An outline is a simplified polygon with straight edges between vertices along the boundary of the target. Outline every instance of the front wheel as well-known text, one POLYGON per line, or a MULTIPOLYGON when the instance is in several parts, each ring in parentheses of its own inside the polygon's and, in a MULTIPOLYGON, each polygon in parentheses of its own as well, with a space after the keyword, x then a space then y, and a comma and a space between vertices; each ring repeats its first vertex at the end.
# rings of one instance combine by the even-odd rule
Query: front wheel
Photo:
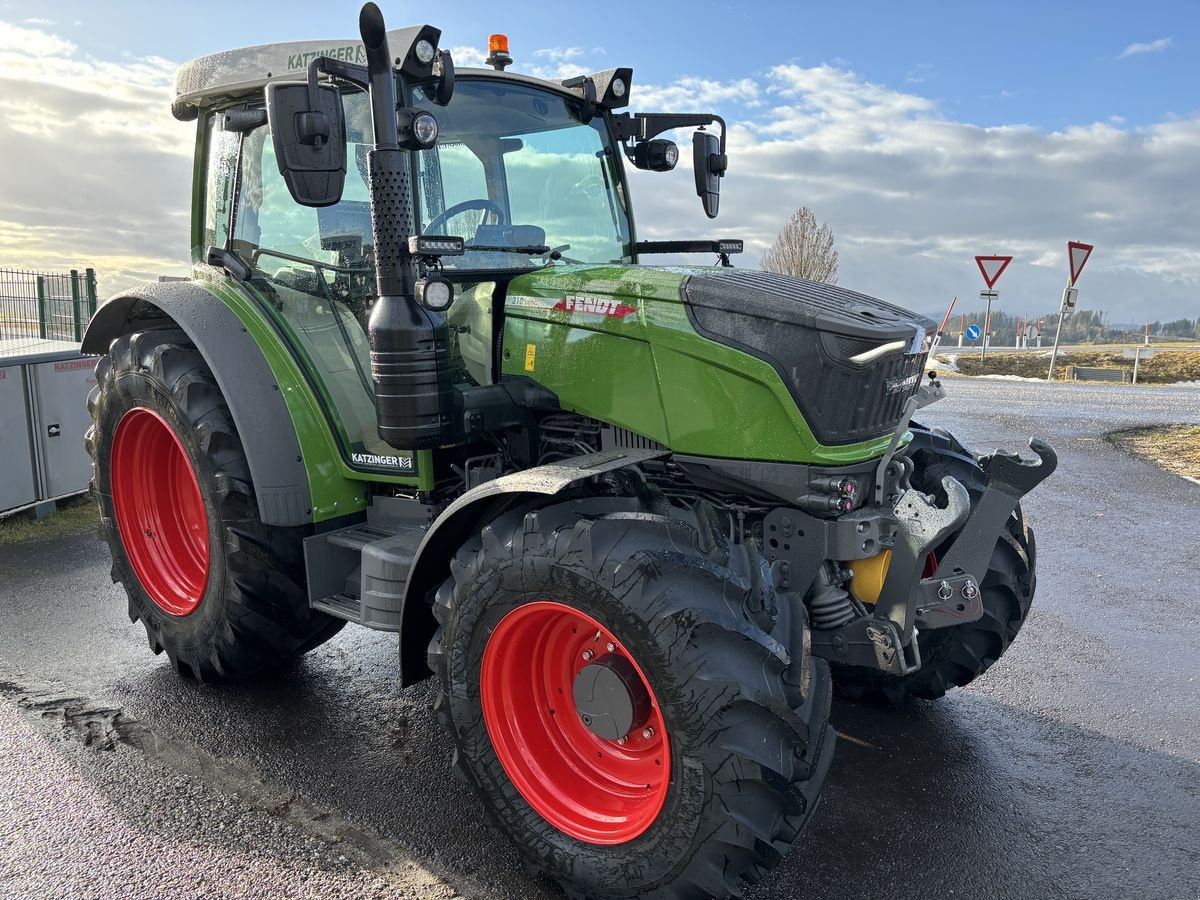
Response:
POLYGON ((783 859, 813 811, 832 755, 833 733, 828 724, 830 685, 825 662, 801 657, 795 664, 810 667, 806 694, 783 676, 792 659, 766 631, 776 614, 776 598, 752 545, 728 546, 701 514, 682 518, 648 514, 629 501, 595 498, 503 515, 459 551, 433 609, 440 625, 430 647, 430 664, 442 683, 437 712, 454 737, 456 769, 478 790, 492 819, 516 841, 527 869, 556 878, 573 898, 697 898, 738 894, 740 879, 757 880, 783 859))
POLYGON ((302 549, 304 529, 271 527, 260 521, 248 466, 233 419, 211 371, 181 330, 154 329, 118 337, 96 366, 96 384, 88 399, 93 422, 84 441, 93 460, 93 488, 101 510, 101 533, 113 556, 112 578, 125 586, 130 620, 143 622, 152 651, 166 653, 177 672, 201 678, 246 676, 282 666, 337 633, 343 622, 307 608, 302 549))

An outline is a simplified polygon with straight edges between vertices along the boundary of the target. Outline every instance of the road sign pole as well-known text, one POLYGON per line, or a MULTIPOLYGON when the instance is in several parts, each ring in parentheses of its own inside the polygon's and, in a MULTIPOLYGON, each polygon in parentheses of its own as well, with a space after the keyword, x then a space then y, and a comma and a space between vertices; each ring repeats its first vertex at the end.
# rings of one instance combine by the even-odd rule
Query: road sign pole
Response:
POLYGON ((992 291, 988 291, 984 333, 982 337, 981 358, 981 362, 985 360, 987 347, 990 339, 991 319, 991 308, 993 296, 996 292, 992 291))
POLYGON ((1047 377, 1047 381, 1052 380, 1057 354, 1059 349, 1061 330, 1066 311, 1065 306, 1060 306, 1060 311, 1058 323, 1047 377))
MULTIPOLYGON (((1069 276, 1060 306, 1059 319, 1047 377, 1047 382, 1052 379, 1060 342, 1062 325, 1066 312, 1074 311, 1077 301, 1077 291, 1075 285, 1095 246, 1076 241, 1069 241, 1067 245, 1069 276)), ((1135 369, 1137 363, 1135 358, 1135 369)))

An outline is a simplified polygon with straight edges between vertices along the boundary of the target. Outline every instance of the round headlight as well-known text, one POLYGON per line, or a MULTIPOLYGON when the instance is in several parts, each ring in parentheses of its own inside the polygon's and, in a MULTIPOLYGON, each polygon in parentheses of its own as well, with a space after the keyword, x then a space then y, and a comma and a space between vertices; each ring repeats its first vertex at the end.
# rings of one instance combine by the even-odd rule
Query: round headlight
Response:
POLYGON ((676 165, 678 161, 679 152, 677 144, 672 143, 664 149, 664 159, 668 167, 673 169, 676 165))
POLYGON ((414 53, 417 59, 423 64, 427 65, 432 62, 435 54, 435 49, 429 40, 422 39, 415 44, 414 53))
POLYGON ((438 135, 438 124, 436 119, 430 112, 422 111, 414 114, 411 125, 413 137, 422 147, 430 147, 436 142, 438 135))
POLYGON ((439 311, 444 310, 450 306, 453 298, 453 292, 450 282, 443 280, 428 280, 425 285, 422 298, 424 305, 431 309, 439 311))
POLYGON ((627 87, 622 78, 615 78, 611 84, 611 90, 613 95, 618 98, 624 97, 626 93, 627 87))

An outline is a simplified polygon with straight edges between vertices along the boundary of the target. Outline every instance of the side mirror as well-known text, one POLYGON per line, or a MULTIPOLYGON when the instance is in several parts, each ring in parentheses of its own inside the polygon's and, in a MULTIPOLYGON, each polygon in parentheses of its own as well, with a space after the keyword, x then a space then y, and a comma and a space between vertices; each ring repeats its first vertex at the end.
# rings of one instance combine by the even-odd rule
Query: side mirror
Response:
POLYGON ((266 94, 268 115, 278 167, 293 198, 300 206, 325 207, 338 203, 343 191, 346 167, 346 134, 343 108, 339 90, 322 84, 311 96, 308 83, 275 83, 267 85, 266 94))
POLYGON ((727 156, 720 152, 720 141, 716 135, 710 132, 698 131, 693 134, 693 165, 697 194, 701 198, 705 213, 710 218, 714 218, 718 215, 720 184, 720 180, 727 168, 727 156))

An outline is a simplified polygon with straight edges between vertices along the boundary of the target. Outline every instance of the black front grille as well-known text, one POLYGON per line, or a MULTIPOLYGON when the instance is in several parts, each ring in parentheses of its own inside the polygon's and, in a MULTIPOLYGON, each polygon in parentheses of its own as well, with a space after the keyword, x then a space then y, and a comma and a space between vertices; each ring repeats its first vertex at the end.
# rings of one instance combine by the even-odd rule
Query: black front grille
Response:
POLYGON ((692 323, 703 336, 737 348, 766 361, 778 371, 817 440, 826 445, 846 444, 882 436, 895 430, 906 402, 919 388, 927 352, 892 353, 865 365, 854 364, 849 358, 898 340, 921 348, 935 324, 921 316, 844 289, 763 273, 730 270, 730 274, 695 276, 686 281, 682 292, 692 323))
POLYGON ((809 398, 815 422, 821 425, 819 438, 824 443, 844 443, 876 436, 892 431, 899 422, 905 403, 919 389, 926 353, 892 355, 857 371, 848 370, 840 366, 805 367, 809 383, 794 379, 791 384, 795 392, 809 398))

